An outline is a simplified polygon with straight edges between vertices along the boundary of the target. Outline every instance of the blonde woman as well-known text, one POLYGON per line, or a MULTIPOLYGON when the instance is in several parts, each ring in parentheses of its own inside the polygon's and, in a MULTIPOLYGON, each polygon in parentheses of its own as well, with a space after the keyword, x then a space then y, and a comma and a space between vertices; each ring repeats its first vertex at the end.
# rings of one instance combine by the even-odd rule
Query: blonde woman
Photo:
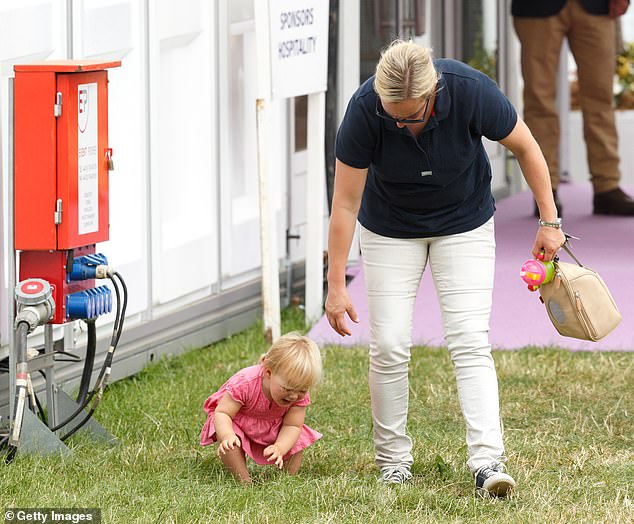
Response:
POLYGON ((246 483, 251 481, 246 462, 246 454, 259 465, 274 465, 292 475, 298 472, 301 465, 303 450, 323 436, 304 424, 306 409, 310 402, 309 390, 320 381, 322 369, 320 353, 314 341, 293 331, 279 338, 261 358, 259 364, 239 370, 215 393, 208 398, 203 406, 209 417, 203 426, 200 442, 203 446, 218 442, 218 454, 225 467, 239 480, 246 483))
POLYGON ((351 99, 337 135, 335 187, 329 229, 329 263, 326 314, 332 328, 342 336, 349 335, 346 316, 356 322, 358 318, 345 285, 345 266, 357 219, 360 223, 360 237, 371 329, 369 379, 377 466, 383 483, 402 483, 411 480, 412 443, 406 432, 408 404, 408 369, 415 298, 423 272, 429 263, 442 312, 446 341, 455 368, 459 399, 467 430, 468 465, 480 494, 504 496, 516 487, 514 479, 504 471, 505 459, 499 412, 498 384, 488 336, 495 259, 494 214, 490 164, 482 142, 482 136, 501 143, 514 153, 539 206, 540 219, 532 251, 535 256, 542 250, 550 261, 565 240, 556 210, 546 162, 535 140, 515 109, 490 78, 460 62, 448 59, 433 60, 430 50, 415 43, 398 40, 383 52, 374 76, 361 85, 351 99))

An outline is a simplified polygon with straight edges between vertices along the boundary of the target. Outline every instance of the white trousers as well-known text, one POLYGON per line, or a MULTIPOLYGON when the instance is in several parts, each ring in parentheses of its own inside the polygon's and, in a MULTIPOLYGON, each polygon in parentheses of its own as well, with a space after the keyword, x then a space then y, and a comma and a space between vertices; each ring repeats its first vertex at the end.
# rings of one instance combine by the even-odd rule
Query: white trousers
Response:
MULTIPOLYGON (((459 401, 466 426, 466 440, 468 452, 467 466, 472 473, 485 465, 504 459, 504 455, 499 412, 498 384, 488 336, 495 262, 494 218, 484 225, 466 233, 430 238, 404 239, 383 237, 361 227, 360 237, 371 328, 369 383, 371 396, 376 462, 379 467, 412 464, 412 442, 406 433, 409 391, 408 378, 408 365, 410 357, 412 322, 416 296, 423 273, 429 260, 443 319, 445 337, 455 369, 459 401)), ((426 322, 423 317, 416 322, 426 322)))

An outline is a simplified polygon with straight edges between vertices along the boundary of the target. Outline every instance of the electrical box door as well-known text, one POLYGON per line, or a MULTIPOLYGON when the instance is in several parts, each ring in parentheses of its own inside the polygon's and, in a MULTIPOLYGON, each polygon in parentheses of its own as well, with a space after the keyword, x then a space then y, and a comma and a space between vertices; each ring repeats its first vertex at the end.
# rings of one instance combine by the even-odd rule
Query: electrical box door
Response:
POLYGON ((62 61, 15 66, 14 97, 14 164, 15 250, 65 250, 106 241, 109 237, 108 170, 111 151, 108 145, 108 91, 107 68, 120 66, 120 62, 62 61))

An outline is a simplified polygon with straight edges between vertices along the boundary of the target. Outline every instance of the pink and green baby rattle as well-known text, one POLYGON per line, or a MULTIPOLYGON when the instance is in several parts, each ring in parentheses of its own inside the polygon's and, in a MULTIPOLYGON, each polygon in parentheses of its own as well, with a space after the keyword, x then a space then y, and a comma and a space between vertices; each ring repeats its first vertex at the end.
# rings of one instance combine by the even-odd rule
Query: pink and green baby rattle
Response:
POLYGON ((522 266, 520 272, 520 276, 528 286, 529 291, 536 291, 541 285, 552 281, 555 271, 554 263, 550 261, 543 262, 543 252, 538 255, 538 259, 531 259, 526 261, 522 266))

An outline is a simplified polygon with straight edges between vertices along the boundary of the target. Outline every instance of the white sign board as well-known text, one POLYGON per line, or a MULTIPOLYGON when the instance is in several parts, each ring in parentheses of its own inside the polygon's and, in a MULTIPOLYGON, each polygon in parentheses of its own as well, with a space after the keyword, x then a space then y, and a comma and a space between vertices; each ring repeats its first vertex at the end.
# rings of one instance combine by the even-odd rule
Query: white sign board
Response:
POLYGON ((78 118, 78 157, 77 161, 78 167, 78 234, 82 235, 98 231, 99 227, 98 152, 98 96, 97 83, 78 84, 78 98, 77 102, 78 118))
MULTIPOLYGON (((286 98, 326 91, 327 86, 329 5, 329 0, 269 0, 265 2, 256 0, 256 4, 268 3, 267 28, 261 25, 265 23, 263 10, 256 9, 256 31, 260 33, 258 41, 263 44, 263 50, 268 50, 268 55, 261 66, 265 67, 267 62, 269 71, 259 78, 271 84, 268 98, 275 99, 286 98), (261 12, 261 18, 257 17, 257 11, 261 12)), ((266 94, 268 86, 262 86, 266 94)))

